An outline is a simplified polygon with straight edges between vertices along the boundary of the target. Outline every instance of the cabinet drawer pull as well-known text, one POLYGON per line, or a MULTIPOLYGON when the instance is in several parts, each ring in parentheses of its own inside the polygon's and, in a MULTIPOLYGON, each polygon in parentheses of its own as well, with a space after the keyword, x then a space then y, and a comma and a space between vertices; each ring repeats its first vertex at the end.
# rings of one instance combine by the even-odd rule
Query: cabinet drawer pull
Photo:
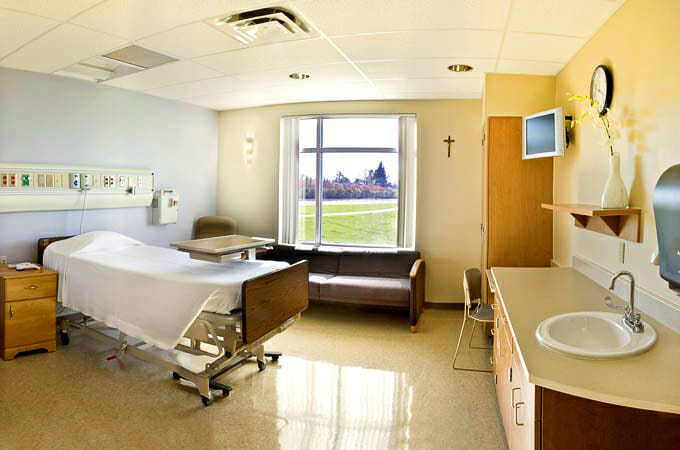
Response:
POLYGON ((520 426, 524 426, 524 423, 519 423, 518 420, 518 416, 517 412, 520 405, 524 405, 524 402, 519 402, 515 404, 514 409, 514 417, 515 425, 520 426))
POLYGON ((39 287, 38 285, 32 284, 30 285, 26 285, 24 289, 32 289, 30 290, 38 289, 39 287))
POLYGON ((491 331, 491 334, 492 336, 495 335, 495 329, 492 328, 490 331, 491 331))
POLYGON ((13 319, 15 313, 14 309, 12 305, 10 305, 9 310, 9 318, 10 320, 13 319))

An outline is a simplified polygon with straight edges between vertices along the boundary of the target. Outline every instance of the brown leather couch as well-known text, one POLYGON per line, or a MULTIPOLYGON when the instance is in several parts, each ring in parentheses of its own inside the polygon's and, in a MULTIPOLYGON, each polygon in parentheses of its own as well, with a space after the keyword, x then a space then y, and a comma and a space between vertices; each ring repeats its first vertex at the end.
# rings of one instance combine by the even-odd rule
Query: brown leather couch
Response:
POLYGON ((408 310, 410 315, 411 331, 415 332, 418 319, 424 305, 425 277, 425 264, 418 251, 390 250, 312 249, 296 248, 291 245, 276 245, 265 253, 259 254, 257 258, 293 263, 303 260, 309 260, 309 299, 317 301, 369 305, 408 310))

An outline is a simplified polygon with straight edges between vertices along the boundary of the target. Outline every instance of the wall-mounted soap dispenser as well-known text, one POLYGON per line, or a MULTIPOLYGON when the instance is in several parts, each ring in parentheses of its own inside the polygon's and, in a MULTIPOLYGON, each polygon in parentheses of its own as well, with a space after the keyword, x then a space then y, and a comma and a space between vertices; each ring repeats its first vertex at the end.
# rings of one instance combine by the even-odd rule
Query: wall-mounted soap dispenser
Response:
POLYGON ((659 258, 658 258, 661 277, 668 282, 671 289, 680 294, 680 164, 668 168, 658 180, 654 193, 653 202, 657 233, 659 258))

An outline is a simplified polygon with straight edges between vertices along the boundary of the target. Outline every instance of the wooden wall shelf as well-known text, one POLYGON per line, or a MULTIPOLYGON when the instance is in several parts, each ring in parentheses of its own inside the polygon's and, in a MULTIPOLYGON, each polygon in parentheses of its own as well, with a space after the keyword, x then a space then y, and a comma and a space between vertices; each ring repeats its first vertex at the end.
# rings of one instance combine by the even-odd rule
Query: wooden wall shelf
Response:
POLYGON ((542 208, 560 212, 569 212, 575 219, 575 226, 608 235, 634 242, 640 242, 641 208, 604 209, 594 205, 574 204, 541 204, 542 208))

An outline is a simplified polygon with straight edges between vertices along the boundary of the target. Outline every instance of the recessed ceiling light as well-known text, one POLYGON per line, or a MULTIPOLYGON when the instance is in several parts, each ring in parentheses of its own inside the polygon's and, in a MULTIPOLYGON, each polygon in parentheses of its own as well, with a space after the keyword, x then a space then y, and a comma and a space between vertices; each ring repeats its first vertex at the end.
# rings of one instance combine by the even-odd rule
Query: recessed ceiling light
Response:
POLYGON ((454 64, 450 66, 448 66, 448 70, 452 71, 453 72, 465 72, 473 70, 473 67, 469 65, 463 64, 454 64))
POLYGON ((293 79, 302 80, 309 79, 310 77, 310 75, 309 74, 301 73, 292 73, 288 76, 293 79))

